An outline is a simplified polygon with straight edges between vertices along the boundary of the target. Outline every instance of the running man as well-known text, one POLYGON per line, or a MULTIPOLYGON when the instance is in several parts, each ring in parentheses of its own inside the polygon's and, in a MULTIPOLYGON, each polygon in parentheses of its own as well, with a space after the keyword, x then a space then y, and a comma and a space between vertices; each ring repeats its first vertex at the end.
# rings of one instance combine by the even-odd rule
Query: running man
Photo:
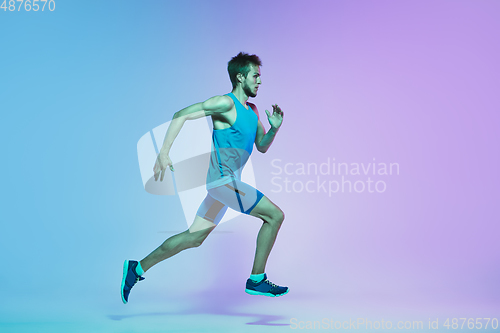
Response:
POLYGON ((155 181, 162 181, 167 167, 174 173, 173 164, 169 156, 170 149, 185 121, 211 116, 213 124, 212 147, 206 186, 208 193, 198 210, 194 221, 188 230, 171 237, 141 261, 126 260, 124 264, 121 294, 123 303, 127 303, 130 292, 135 283, 144 279, 143 274, 156 264, 186 249, 200 246, 206 238, 221 220, 228 207, 245 214, 259 218, 264 222, 258 234, 254 262, 250 277, 247 281, 245 290, 248 294, 275 297, 288 293, 288 287, 281 287, 269 281, 265 272, 266 263, 284 218, 284 212, 257 189, 241 181, 241 172, 252 152, 254 143, 259 152, 264 153, 269 149, 283 121, 283 113, 278 105, 273 105, 273 114, 265 110, 271 128, 267 133, 259 119, 257 107, 247 101, 249 97, 256 97, 261 82, 260 73, 261 62, 258 56, 240 52, 228 62, 228 70, 233 89, 231 93, 213 97, 203 102, 194 104, 175 113, 168 129, 154 168, 155 181))

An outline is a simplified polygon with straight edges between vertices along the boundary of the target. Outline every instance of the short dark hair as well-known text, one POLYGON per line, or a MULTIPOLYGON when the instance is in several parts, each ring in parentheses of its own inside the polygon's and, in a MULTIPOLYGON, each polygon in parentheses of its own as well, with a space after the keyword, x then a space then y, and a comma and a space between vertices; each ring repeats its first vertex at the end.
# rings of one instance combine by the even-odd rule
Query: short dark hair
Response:
POLYGON ((233 88, 234 89, 237 85, 238 81, 236 77, 239 72, 245 77, 247 76, 251 69, 252 64, 256 66, 262 66, 261 60, 256 54, 250 55, 246 53, 240 52, 237 56, 233 57, 228 63, 228 71, 233 88))

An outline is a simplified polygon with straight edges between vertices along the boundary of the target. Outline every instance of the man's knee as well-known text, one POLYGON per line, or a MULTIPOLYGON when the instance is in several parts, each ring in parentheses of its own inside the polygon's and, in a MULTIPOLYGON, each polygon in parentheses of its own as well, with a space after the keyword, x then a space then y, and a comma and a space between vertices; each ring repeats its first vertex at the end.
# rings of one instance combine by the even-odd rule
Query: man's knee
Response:
POLYGON ((190 248, 197 247, 201 246, 205 239, 205 236, 204 238, 200 237, 194 237, 194 236, 190 234, 188 239, 186 243, 187 243, 187 247, 190 248))
POLYGON ((279 224, 277 225, 281 225, 284 220, 285 216, 283 211, 278 207, 276 207, 270 215, 270 221, 268 222, 279 224))
POLYGON ((190 243, 191 247, 197 247, 201 246, 210 233, 215 227, 216 226, 211 226, 213 227, 208 227, 202 230, 195 232, 190 232, 190 243))
POLYGON ((285 217, 285 216, 284 212, 280 209, 278 207, 279 212, 278 215, 278 219, 281 224, 284 221, 285 217))
POLYGON ((197 239, 193 241, 191 245, 193 245, 190 247, 198 247, 202 245, 204 241, 204 239, 197 239))
POLYGON ((285 215, 283 211, 279 207, 273 203, 266 197, 264 196, 254 209, 250 213, 250 215, 257 217, 261 219, 265 222, 272 224, 276 224, 279 226, 284 221, 285 215))

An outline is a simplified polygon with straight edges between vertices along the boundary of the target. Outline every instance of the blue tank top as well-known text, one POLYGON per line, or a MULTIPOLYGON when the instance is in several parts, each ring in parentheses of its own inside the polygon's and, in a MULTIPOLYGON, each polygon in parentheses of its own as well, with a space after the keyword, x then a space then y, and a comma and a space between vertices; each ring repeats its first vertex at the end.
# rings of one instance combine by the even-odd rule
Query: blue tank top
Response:
POLYGON ((233 125, 229 128, 217 130, 213 128, 211 156, 206 181, 206 188, 208 189, 231 183, 233 178, 241 180, 241 172, 252 152, 257 129, 258 118, 254 111, 250 108, 246 109, 232 92, 225 95, 233 99, 236 109, 236 119, 233 125))

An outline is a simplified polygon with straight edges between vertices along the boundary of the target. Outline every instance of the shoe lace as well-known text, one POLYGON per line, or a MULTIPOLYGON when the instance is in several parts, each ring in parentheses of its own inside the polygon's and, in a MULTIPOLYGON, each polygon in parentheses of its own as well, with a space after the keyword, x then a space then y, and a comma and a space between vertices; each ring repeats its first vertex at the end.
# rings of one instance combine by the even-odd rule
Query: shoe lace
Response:
POLYGON ((138 281, 141 281, 145 279, 144 277, 140 276, 138 276, 136 280, 136 284, 138 281))
POLYGON ((272 287, 278 288, 279 286, 266 279, 266 283, 270 285, 272 287))

